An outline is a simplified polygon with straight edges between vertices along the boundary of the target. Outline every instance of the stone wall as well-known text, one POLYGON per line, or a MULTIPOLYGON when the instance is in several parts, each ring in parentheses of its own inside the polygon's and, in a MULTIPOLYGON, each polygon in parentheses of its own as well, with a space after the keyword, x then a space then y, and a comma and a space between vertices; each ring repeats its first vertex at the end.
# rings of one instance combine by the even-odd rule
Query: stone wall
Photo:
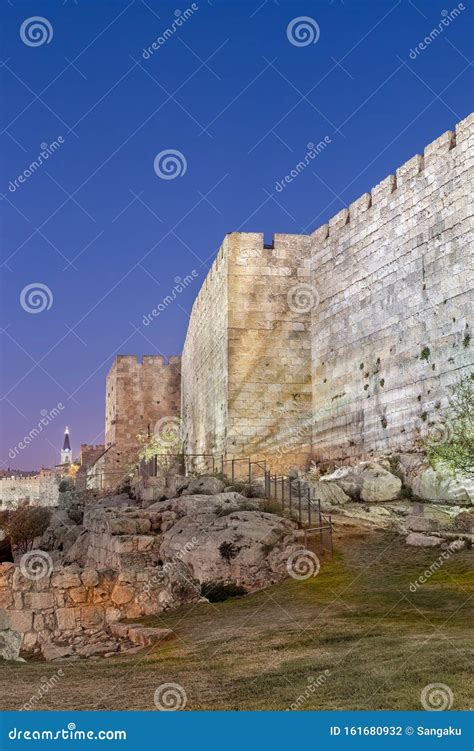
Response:
POLYGON ((309 280, 309 237, 276 234, 273 247, 264 246, 262 234, 232 233, 227 236, 193 307, 183 353, 182 409, 184 448, 187 453, 226 454, 228 458, 251 455, 255 458, 269 459, 274 467, 283 464, 306 464, 310 454, 311 433, 310 424, 311 403, 309 326, 311 309, 299 296, 306 294, 309 280))
POLYGON ((167 364, 162 356, 145 356, 140 363, 135 356, 127 356, 119 355, 115 360, 107 376, 106 389, 106 409, 105 442, 106 449, 111 446, 129 447, 137 445, 137 434, 147 431, 153 433, 156 422, 162 418, 171 417, 179 418, 180 412, 181 374, 181 357, 171 356, 167 364))
POLYGON ((388 449, 412 448, 417 439, 438 420, 439 410, 446 406, 447 387, 473 366, 473 344, 471 337, 473 270, 474 115, 459 124, 455 133, 447 132, 414 157, 314 233, 311 238, 312 282, 319 296, 319 304, 313 308, 311 333, 314 428, 313 433, 313 453, 319 461, 357 457, 388 449))
POLYGON ((474 118, 473 114, 457 126, 456 133, 447 132, 401 168, 309 236, 275 235, 273 246, 264 246, 262 234, 238 233, 228 234, 193 307, 183 354, 182 395, 183 430, 185 451, 266 458, 273 470, 287 471, 293 466, 306 466, 312 456, 321 462, 363 457, 382 450, 413 449, 421 434, 434 425, 447 400, 448 386, 473 367, 471 328, 473 273, 473 178, 474 118))
POLYGON ((204 453, 221 454, 226 451, 228 426, 228 251, 230 240, 229 234, 225 239, 194 303, 182 356, 182 390, 181 411, 183 440, 185 452, 196 454, 204 453))
POLYGON ((5 608, 10 616, 10 627, 22 634, 22 651, 35 650, 53 640, 63 637, 73 637, 82 632, 95 632, 123 618, 134 618, 161 612, 172 599, 162 577, 157 576, 156 568, 116 572, 108 568, 99 571, 93 568, 80 569, 76 566, 67 567, 46 574, 36 581, 24 575, 20 566, 10 563, 0 564, 0 608, 5 608))
POLYGON ((41 471, 38 475, 25 477, 20 477, 0 478, 0 509, 15 508, 22 503, 27 502, 36 505, 52 506, 57 504, 58 498, 58 488, 59 478, 55 474, 47 471, 41 471))

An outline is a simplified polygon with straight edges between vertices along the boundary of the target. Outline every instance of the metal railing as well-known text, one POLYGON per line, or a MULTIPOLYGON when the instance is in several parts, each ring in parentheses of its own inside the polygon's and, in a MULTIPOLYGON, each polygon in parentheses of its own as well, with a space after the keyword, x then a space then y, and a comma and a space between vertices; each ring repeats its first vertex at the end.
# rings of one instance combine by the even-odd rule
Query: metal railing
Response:
POLYGON ((253 460, 249 457, 227 459, 224 455, 204 454, 158 454, 146 463, 140 462, 140 471, 143 476, 156 476, 169 465, 180 463, 186 476, 199 469, 199 473, 206 472, 227 479, 230 485, 240 481, 250 485, 259 481, 262 483, 262 493, 264 497, 277 503, 284 514, 285 512, 305 530, 305 541, 312 535, 317 537, 321 547, 333 554, 333 525, 331 515, 327 515, 322 512, 320 499, 316 497, 315 488, 305 481, 282 475, 273 475, 267 467, 266 460, 253 460))
POLYGON ((295 519, 305 531, 305 539, 307 543, 309 535, 316 535, 322 548, 328 550, 332 557, 333 551, 333 528, 332 517, 323 513, 321 509, 321 499, 317 498, 314 487, 305 481, 282 475, 272 475, 270 471, 265 471, 265 497, 275 501, 280 505, 282 512, 287 511, 291 518, 295 519))

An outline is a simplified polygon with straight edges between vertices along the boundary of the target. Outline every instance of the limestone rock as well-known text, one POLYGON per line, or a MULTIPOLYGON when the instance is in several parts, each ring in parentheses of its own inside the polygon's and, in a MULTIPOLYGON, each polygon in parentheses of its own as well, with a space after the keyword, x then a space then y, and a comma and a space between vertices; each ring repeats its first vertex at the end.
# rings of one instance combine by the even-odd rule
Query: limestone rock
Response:
POLYGON ((399 497, 402 486, 401 480, 379 464, 364 462, 354 466, 341 467, 330 474, 321 477, 320 482, 334 483, 353 499, 357 501, 361 500, 370 503, 377 503, 394 500, 399 497))
POLYGON ((316 501, 320 500, 322 509, 330 508, 334 506, 339 506, 347 504, 351 500, 350 498, 339 485, 333 482, 318 482, 310 483, 314 493, 314 497, 316 501))
POLYGON ((250 510, 234 510, 237 501, 248 502, 236 492, 212 496, 182 496, 173 502, 173 509, 179 517, 175 524, 163 534, 160 552, 163 562, 179 559, 187 566, 192 576, 200 583, 209 582, 236 583, 248 589, 257 589, 279 580, 286 575, 279 558, 295 540, 296 524, 273 514, 250 510), (230 513, 222 514, 228 504, 230 513))
POLYGON ((431 536, 416 532, 413 532, 408 535, 405 542, 409 545, 417 547, 435 547, 441 545, 442 541, 442 537, 437 537, 431 536))
POLYGON ((19 661, 19 656, 22 638, 20 633, 9 629, 4 630, 0 630, 0 659, 11 661, 19 661))
POLYGON ((474 505, 474 477, 459 474, 455 476, 439 464, 435 470, 429 466, 423 454, 400 454, 398 458, 398 468, 405 484, 415 496, 424 500, 437 501, 463 506, 474 505))
POLYGON ((199 476, 201 477, 192 478, 187 486, 182 490, 181 495, 215 495, 223 492, 225 485, 225 483, 219 479, 213 476, 199 476))

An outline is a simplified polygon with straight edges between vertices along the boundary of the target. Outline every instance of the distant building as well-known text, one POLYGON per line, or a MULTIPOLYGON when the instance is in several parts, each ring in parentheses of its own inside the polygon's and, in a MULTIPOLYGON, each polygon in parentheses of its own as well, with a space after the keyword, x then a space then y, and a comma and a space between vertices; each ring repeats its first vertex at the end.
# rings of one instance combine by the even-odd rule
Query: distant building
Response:
POLYGON ((64 435, 64 439, 63 448, 61 452, 61 464, 72 464, 72 455, 69 437, 69 430, 67 426, 66 426, 64 435))

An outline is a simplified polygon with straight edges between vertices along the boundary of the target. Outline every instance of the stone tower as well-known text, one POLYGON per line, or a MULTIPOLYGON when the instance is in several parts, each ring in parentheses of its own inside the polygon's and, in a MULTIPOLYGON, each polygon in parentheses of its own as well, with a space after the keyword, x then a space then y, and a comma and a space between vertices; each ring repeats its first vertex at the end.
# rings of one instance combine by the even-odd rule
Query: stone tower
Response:
POLYGON ((69 438, 69 430, 66 425, 64 436, 64 440, 63 447, 61 453, 61 464, 69 464, 72 462, 70 441, 69 438))

